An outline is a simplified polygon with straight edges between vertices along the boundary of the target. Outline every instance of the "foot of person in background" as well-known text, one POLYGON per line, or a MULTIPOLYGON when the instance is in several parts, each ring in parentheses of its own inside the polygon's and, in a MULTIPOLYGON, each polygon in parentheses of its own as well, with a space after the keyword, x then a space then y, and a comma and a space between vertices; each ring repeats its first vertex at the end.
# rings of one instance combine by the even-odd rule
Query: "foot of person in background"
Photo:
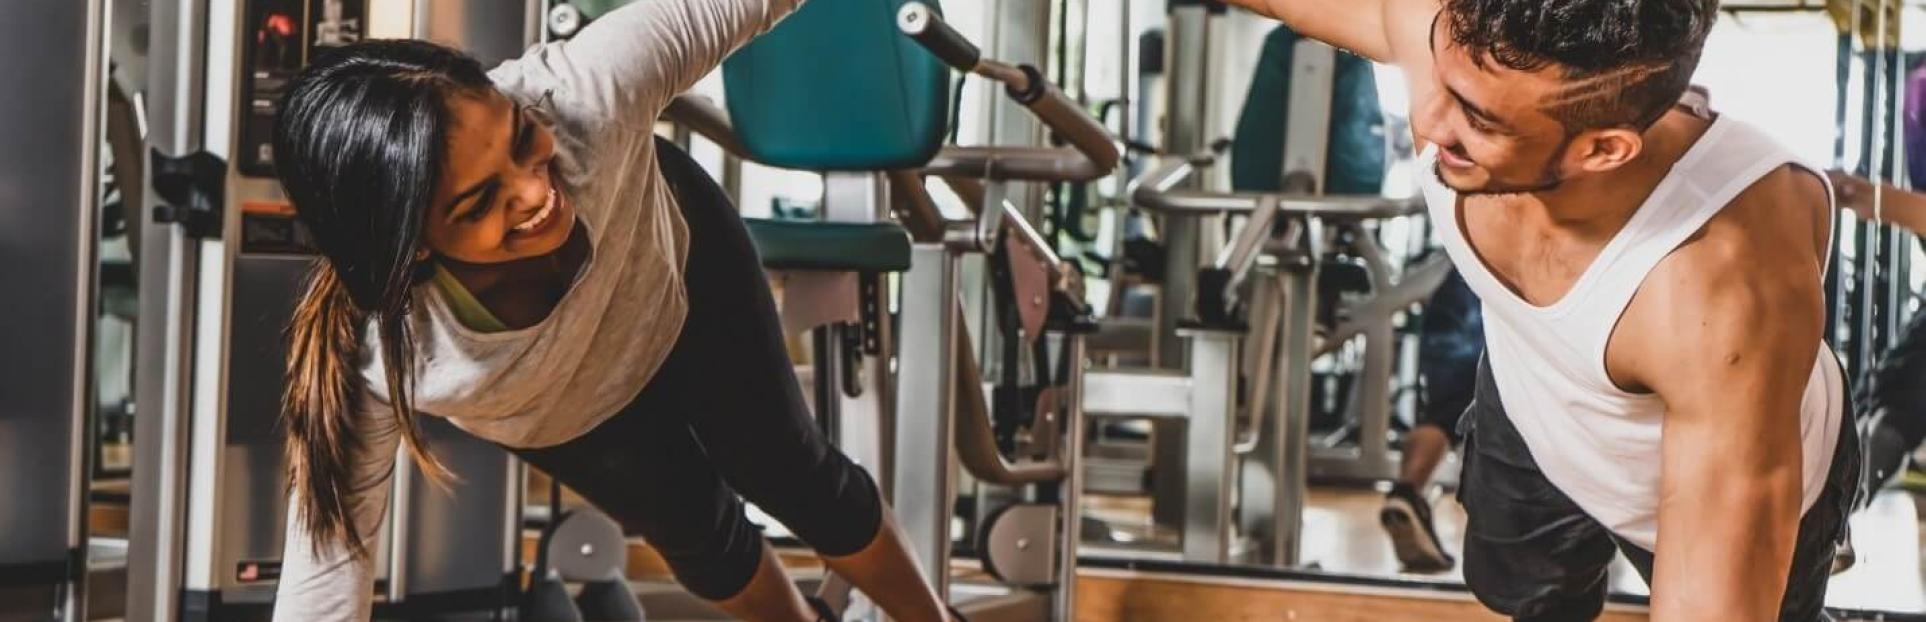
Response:
POLYGON ((1434 527, 1432 509, 1420 490, 1404 482, 1398 482, 1388 494, 1379 519, 1390 535, 1395 553, 1407 572, 1431 573, 1448 571, 1455 566, 1455 558, 1445 551, 1443 544, 1434 527))
POLYGON ((1875 494, 1907 471, 1908 460, 1916 447, 1906 439, 1904 433, 1887 423, 1892 411, 1881 409, 1862 422, 1861 436, 1864 444, 1866 465, 1860 502, 1861 506, 1870 502, 1875 494))
POLYGON ((1435 529, 1432 508, 1422 492, 1452 444, 1452 440, 1439 425, 1426 422, 1415 426, 1406 434, 1402 447, 1401 475, 1387 496, 1379 518, 1390 537, 1394 551, 1407 572, 1431 573, 1448 571, 1455 566, 1455 559, 1446 551, 1435 529))
POLYGON ((1835 552, 1833 563, 1830 571, 1834 576, 1853 567, 1856 563, 1856 552, 1852 543, 1852 539, 1849 534, 1846 539, 1840 543, 1835 552))

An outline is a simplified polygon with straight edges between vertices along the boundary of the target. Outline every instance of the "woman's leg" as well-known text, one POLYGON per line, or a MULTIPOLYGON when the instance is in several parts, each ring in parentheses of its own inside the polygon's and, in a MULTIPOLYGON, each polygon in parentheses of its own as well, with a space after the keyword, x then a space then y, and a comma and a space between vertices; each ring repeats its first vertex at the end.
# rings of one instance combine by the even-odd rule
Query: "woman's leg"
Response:
POLYGON ((703 346, 690 352, 698 361, 689 368, 709 370, 690 379, 696 390, 683 415, 724 480, 815 548, 831 566, 896 619, 908 622, 934 622, 946 619, 942 604, 920 574, 870 475, 826 441, 809 411, 785 349, 778 315, 756 252, 739 217, 719 188, 681 152, 659 145, 661 167, 680 203, 691 238, 685 278, 690 301, 689 320, 680 339, 703 346))
POLYGON ((585 435, 555 447, 515 451, 520 457, 573 489, 622 524, 626 532, 643 536, 666 560, 681 584, 695 595, 714 602, 737 618, 776 622, 814 622, 815 617, 794 585, 787 579, 767 542, 744 514, 742 503, 709 464, 709 459, 689 428, 670 417, 652 417, 652 406, 671 391, 645 391, 632 406, 585 435))

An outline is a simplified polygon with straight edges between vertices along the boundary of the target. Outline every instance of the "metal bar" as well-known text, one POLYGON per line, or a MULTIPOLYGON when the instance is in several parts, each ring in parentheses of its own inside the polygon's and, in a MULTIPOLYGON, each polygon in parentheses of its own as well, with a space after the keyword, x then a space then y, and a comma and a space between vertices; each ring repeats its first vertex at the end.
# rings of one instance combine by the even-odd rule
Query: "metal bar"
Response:
POLYGON ((1277 384, 1282 390, 1277 401, 1279 433, 1275 435, 1273 474, 1276 487, 1272 531, 1271 563, 1278 566, 1297 566, 1300 562, 1302 517, 1307 489, 1308 435, 1311 348, 1315 337, 1315 301, 1317 270, 1315 263, 1308 266, 1285 266, 1277 277, 1282 313, 1282 357, 1277 384))
POLYGON ((721 147, 730 154, 746 160, 753 160, 732 125, 727 112, 706 97, 690 94, 684 94, 673 98, 663 114, 664 118, 700 135, 721 147))
POLYGON ((942 148, 923 168, 928 174, 966 177, 996 181, 1014 180, 1087 182, 1102 178, 1110 173, 1115 164, 1114 157, 1109 167, 1093 160, 1077 150, 1058 147, 969 146, 942 148))
POLYGON ((1033 88, 1031 93, 1023 93, 1013 88, 1006 91, 1026 106, 1042 123, 1071 145, 1076 153, 1094 167, 1101 170, 1100 177, 1115 169, 1121 157, 1117 141, 1098 120, 1093 117, 1081 106, 1064 95, 1056 85, 1040 81, 1040 91, 1033 88))
POLYGON ((1294 45, 1291 72, 1292 95, 1287 103, 1284 144, 1283 169, 1280 173, 1287 189, 1297 189, 1320 195, 1326 186, 1327 160, 1329 148, 1336 64, 1336 50, 1329 45, 1306 37, 1294 45), (1290 188, 1294 185, 1308 185, 1308 188, 1290 188))
POLYGON ((1187 331, 1185 335, 1191 344, 1191 390, 1187 409, 1192 415, 1188 420, 1184 466, 1184 491, 1182 546, 1185 561, 1208 563, 1227 563, 1234 536, 1232 506, 1235 466, 1234 439, 1236 392, 1239 364, 1239 333, 1216 331, 1187 331))
MULTIPOLYGON (((1214 22, 1210 8, 1199 4, 1173 4, 1168 17, 1166 54, 1167 122, 1163 145, 1170 153, 1194 153, 1204 150, 1213 137, 1209 136, 1211 111, 1214 106, 1212 84, 1214 69, 1208 61, 1214 22)), ((1166 216, 1158 223, 1166 251, 1164 278, 1161 288, 1155 349, 1158 367, 1184 369, 1186 353, 1185 342, 1177 333, 1177 324, 1189 317, 1194 299, 1195 268, 1206 259, 1200 236, 1204 224, 1195 218, 1174 218, 1166 216)), ((1186 188, 1201 189, 1201 180, 1192 178, 1184 182, 1186 188)))
MULTIPOLYGON (((74 580, 65 591, 60 606, 63 619, 76 622, 90 619, 87 610, 90 486, 93 461, 87 449, 98 441, 90 438, 95 432, 95 313, 98 297, 96 273, 99 266, 96 215, 100 212, 98 178, 107 74, 105 30, 108 12, 102 1, 94 0, 83 4, 83 45, 80 104, 74 111, 80 118, 78 177, 74 184, 78 200, 73 240, 78 250, 74 273, 73 342, 75 355, 70 370, 70 395, 68 447, 67 549, 79 552, 78 568, 69 569, 74 580)), ((120 183, 143 183, 137 179, 120 183)))
MULTIPOLYGON (((1275 197, 1265 197, 1242 228, 1232 245, 1224 249, 1216 263, 1217 267, 1232 272, 1224 285, 1223 298, 1227 305, 1233 305, 1240 300, 1239 293, 1267 242, 1273 239, 1273 229, 1278 213, 1278 204, 1275 197)), ((1293 239, 1300 234, 1303 224, 1301 220, 1294 219, 1286 223, 1287 229, 1284 239, 1293 239)))
MULTIPOLYGON (((1020 170, 1031 165, 1039 166, 1039 174, 1075 174, 1074 181, 1090 181, 1108 174, 1116 165, 1120 156, 1115 140, 1102 125, 1045 79, 1041 71, 1029 65, 1015 66, 984 58, 978 48, 944 22, 942 18, 919 1, 904 4, 898 14, 898 28, 952 67, 989 78, 1005 85, 1006 94, 1026 107, 1042 123, 1067 140, 1075 149, 1053 149, 1059 153, 1053 158, 1043 158, 1027 163, 1020 161, 998 165, 999 169, 1020 170)), ((1040 180, 1061 181, 1065 177, 1044 177, 1040 180)))
POLYGON ((1032 249, 1037 262, 1049 267, 1052 282, 1058 282, 1063 261, 1052 249, 1052 245, 1031 225, 1029 221, 1013 203, 1003 199, 993 186, 987 186, 974 179, 945 175, 942 180, 968 205, 978 213, 977 232, 982 244, 975 250, 983 252, 993 251, 994 227, 1001 226, 1013 234, 1024 238, 1027 247, 1032 249), (993 213, 984 207, 993 204, 1002 207, 993 213))
POLYGON ((1400 279, 1388 288, 1360 303, 1346 306, 1345 320, 1322 338, 1314 351, 1314 355, 1327 354, 1368 328, 1370 318, 1389 315, 1425 300, 1440 286, 1452 268, 1449 257, 1436 255, 1416 267, 1407 269, 1400 279))
POLYGON ((1142 370, 1130 371, 1105 369, 1088 371, 1084 375, 1082 388, 1085 412, 1112 415, 1130 415, 1161 418, 1184 419, 1191 417, 1191 394, 1193 390, 1191 377, 1180 372, 1160 370, 1142 370))
POLYGON ((831 172, 824 174, 821 219, 832 222, 874 223, 885 219, 887 215, 890 185, 883 174, 874 172, 831 172))
POLYGON ((1054 621, 1069 622, 1076 618, 1076 604, 1078 553, 1082 530, 1081 517, 1084 476, 1083 460, 1085 439, 1084 382, 1086 353, 1084 336, 1079 334, 1065 334, 1061 345, 1072 363, 1069 378, 1064 379, 1068 393, 1063 428, 1067 447, 1062 460, 1068 467, 1061 497, 1062 515, 1056 586, 1054 592, 1054 621))
POLYGON ((1166 193, 1179 184, 1185 183, 1193 172, 1199 168, 1206 168, 1214 164, 1215 156, 1207 153, 1195 157, 1184 159, 1167 159, 1157 168, 1132 181, 1128 193, 1135 202, 1142 196, 1148 196, 1154 200, 1154 195, 1142 195, 1138 193, 1166 193))
POLYGON ((909 545, 939 597, 947 599, 949 583, 950 521, 953 510, 951 467, 953 460, 951 436, 956 375, 949 368, 957 358, 951 348, 961 329, 962 318, 956 309, 959 262, 942 245, 920 244, 912 250, 912 269, 901 277, 901 312, 905 329, 900 333, 903 356, 900 362, 894 459, 896 469, 892 496, 900 523, 908 537, 909 545))
MULTIPOLYGON (((962 466, 979 481, 1004 486, 1014 486, 1057 481, 1065 478, 1068 463, 1060 454, 1049 460, 1012 463, 1004 459, 996 443, 988 406, 981 390, 973 391, 968 388, 983 386, 966 328, 955 331, 955 341, 953 346, 955 387, 959 388, 953 405, 955 450, 962 466)), ((959 300, 954 312, 960 317, 963 309, 959 300)))
POLYGON ((911 234, 912 238, 918 242, 932 243, 941 241, 943 226, 943 216, 925 186, 925 179, 920 172, 899 170, 886 173, 891 185, 891 195, 896 201, 898 219, 911 234))
MULTIPOLYGON (((137 347, 142 373, 136 375, 136 420, 133 489, 143 491, 131 500, 127 619, 166 622, 178 616, 176 596, 182 577, 188 413, 190 409, 189 378, 191 370, 198 245, 175 225, 153 222, 144 217, 161 200, 149 191, 149 204, 136 210, 141 223, 140 300, 137 347)), ((180 0, 151 6, 150 145, 163 155, 180 156, 199 151, 202 138, 206 0, 180 0)))
POLYGON ((1258 445, 1265 422, 1264 413, 1275 398, 1275 366, 1277 362, 1280 307, 1279 297, 1275 291, 1275 278, 1261 278, 1252 284, 1251 303, 1249 322, 1251 329, 1246 338, 1245 345, 1246 360, 1243 369, 1250 370, 1250 390, 1243 408, 1249 423, 1237 435, 1232 452, 1241 455, 1251 452, 1258 445))
MULTIPOLYGON (((1422 198, 1393 199, 1364 196, 1328 196, 1277 193, 1268 195, 1277 198, 1280 212, 1293 215, 1314 215, 1335 219, 1380 219, 1414 215, 1422 212, 1424 206, 1422 198)), ((1267 193, 1215 193, 1190 191, 1146 192, 1140 190, 1133 194, 1133 200, 1138 206, 1154 211, 1174 215, 1205 215, 1217 213, 1251 213, 1267 197, 1267 193)))
MULTIPOLYGON (((417 500, 414 483, 420 469, 404 445, 396 447, 395 468, 391 478, 391 496, 389 520, 393 526, 392 543, 387 561, 388 569, 387 598, 390 603, 405 603, 411 586, 410 554, 416 545, 415 541, 420 535, 412 531, 414 504, 417 500)), ((551 521, 560 519, 552 516, 551 521)))

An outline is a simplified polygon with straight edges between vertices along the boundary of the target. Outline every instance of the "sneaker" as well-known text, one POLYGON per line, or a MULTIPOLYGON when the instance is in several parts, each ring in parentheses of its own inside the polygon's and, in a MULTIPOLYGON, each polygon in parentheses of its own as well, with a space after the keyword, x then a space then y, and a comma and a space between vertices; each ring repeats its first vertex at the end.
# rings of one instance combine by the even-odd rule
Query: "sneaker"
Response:
POLYGON ((1434 528, 1431 507, 1417 489, 1404 483, 1397 483, 1387 495, 1380 517, 1381 522, 1390 536, 1394 550, 1406 571, 1428 573, 1448 571, 1455 566, 1455 559, 1445 551, 1434 528))
POLYGON ((1830 573, 1836 575, 1853 567, 1856 563, 1856 554, 1850 536, 1836 547, 1830 573))
POLYGON ((1915 448, 1907 445, 1903 434, 1885 423, 1891 411, 1881 410, 1862 426, 1861 434, 1865 463, 1865 476, 1861 479, 1866 488, 1861 492, 1860 505, 1854 508, 1864 507, 1878 491, 1906 474, 1910 455, 1915 448))

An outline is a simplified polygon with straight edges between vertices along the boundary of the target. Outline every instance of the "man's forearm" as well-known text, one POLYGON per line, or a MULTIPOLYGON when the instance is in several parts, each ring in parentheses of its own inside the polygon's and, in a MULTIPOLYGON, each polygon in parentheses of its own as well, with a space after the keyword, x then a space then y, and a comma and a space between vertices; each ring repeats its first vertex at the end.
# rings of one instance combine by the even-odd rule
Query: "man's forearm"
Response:
POLYGON ((1885 221, 1906 229, 1917 235, 1926 235, 1926 195, 1899 189, 1890 185, 1881 185, 1881 193, 1880 212, 1878 220, 1885 221))
POLYGON ((1721 474, 1722 485, 1705 487, 1700 498, 1686 500, 1683 493, 1677 503, 1687 506, 1667 508, 1661 512, 1692 517, 1662 526, 1652 585, 1651 619, 1656 622, 1703 620, 1707 611, 1720 611, 1722 619, 1745 620, 1777 619, 1797 535, 1799 502, 1797 468, 1788 468, 1776 474, 1742 476, 1737 482, 1729 471, 1721 474))

